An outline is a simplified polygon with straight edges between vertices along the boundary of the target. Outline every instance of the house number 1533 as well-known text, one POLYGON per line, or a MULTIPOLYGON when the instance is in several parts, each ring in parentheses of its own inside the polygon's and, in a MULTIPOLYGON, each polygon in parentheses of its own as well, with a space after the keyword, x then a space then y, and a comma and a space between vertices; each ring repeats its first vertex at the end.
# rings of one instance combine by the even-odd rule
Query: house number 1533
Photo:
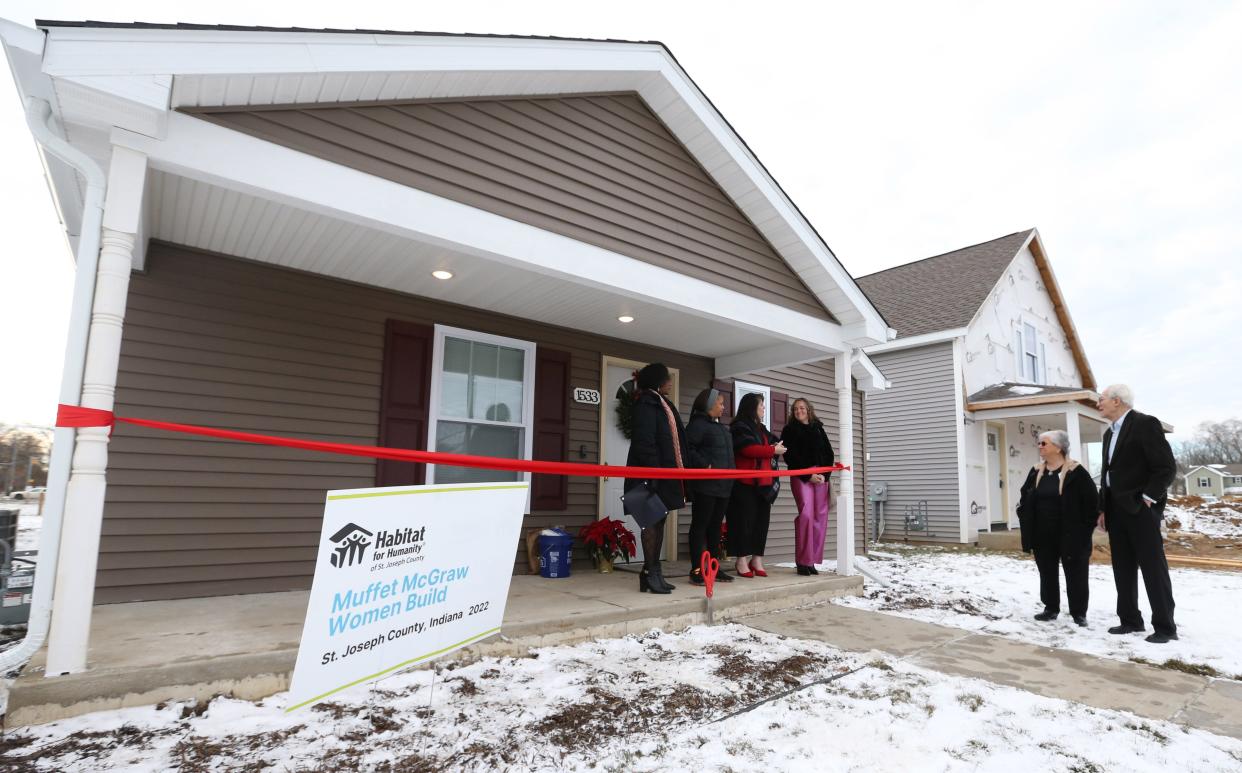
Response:
POLYGON ((598 390, 580 388, 573 388, 573 398, 575 402, 596 405, 601 404, 601 396, 598 390))

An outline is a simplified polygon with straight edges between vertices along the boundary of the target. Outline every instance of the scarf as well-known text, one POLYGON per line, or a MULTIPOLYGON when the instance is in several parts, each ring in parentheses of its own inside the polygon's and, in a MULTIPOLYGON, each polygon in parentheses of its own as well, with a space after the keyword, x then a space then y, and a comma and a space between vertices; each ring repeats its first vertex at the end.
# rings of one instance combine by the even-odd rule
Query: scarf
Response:
POLYGON ((679 469, 684 467, 680 446, 677 422, 671 407, 666 399, 657 391, 651 390, 656 396, 666 416, 669 425, 676 466, 679 469))
MULTIPOLYGON (((1069 474, 1081 464, 1067 456, 1064 459, 1061 469, 1062 475, 1060 476, 1058 493, 1063 495, 1065 481, 1069 474)), ((1047 469, 1047 464, 1041 461, 1036 468, 1038 472, 1036 478, 1035 483, 1036 489, 1047 469)))

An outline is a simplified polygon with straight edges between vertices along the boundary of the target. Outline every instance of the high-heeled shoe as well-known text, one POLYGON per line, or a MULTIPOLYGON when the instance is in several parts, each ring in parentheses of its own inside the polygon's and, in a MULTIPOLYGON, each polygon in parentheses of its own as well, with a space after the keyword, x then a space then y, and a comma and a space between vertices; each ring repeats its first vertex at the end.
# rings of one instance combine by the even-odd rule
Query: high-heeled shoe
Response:
POLYGON ((752 570, 755 576, 762 577, 767 577, 768 573, 763 569, 756 568, 752 570))
POLYGON ((705 586, 705 581, 701 569, 696 568, 692 570, 688 580, 692 585, 699 586, 705 586))
POLYGON ((659 594, 666 594, 671 593, 671 589, 667 589, 663 585, 659 585, 652 581, 655 573, 651 573, 646 569, 642 569, 639 574, 640 584, 640 592, 649 592, 659 594))

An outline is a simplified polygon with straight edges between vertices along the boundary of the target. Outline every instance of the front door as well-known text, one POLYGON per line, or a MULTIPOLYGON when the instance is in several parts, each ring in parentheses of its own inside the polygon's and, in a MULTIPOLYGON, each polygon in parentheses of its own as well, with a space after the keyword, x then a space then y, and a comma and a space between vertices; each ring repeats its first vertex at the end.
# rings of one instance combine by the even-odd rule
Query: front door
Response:
MULTIPOLYGON (((622 466, 626 464, 630 443, 618 424, 617 407, 617 392, 623 383, 633 378, 633 374, 647 363, 631 361, 605 356, 603 363, 601 406, 601 450, 600 457, 603 463, 610 466, 622 466)), ((628 515, 624 513, 621 500, 623 493, 624 477, 602 477, 600 487, 600 516, 622 520, 635 536, 638 551, 634 561, 641 562, 644 557, 637 523, 628 515)), ((670 553, 670 540, 667 534, 662 550, 661 559, 666 559, 670 553)), ((676 370, 670 369, 674 380, 674 395, 678 382, 678 376, 676 370)), ((670 514, 669 523, 674 520, 670 514)))
POLYGON ((1002 445, 1002 432, 997 426, 989 425, 986 430, 987 476, 989 490, 988 503, 988 520, 992 525, 1009 521, 1005 510, 1005 486, 1004 455, 1002 445))

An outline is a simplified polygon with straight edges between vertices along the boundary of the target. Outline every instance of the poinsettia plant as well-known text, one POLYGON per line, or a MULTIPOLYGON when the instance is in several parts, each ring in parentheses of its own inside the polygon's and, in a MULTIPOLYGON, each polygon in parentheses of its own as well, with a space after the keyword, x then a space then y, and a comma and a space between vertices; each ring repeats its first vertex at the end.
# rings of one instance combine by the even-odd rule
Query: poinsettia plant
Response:
POLYGON ((579 531, 579 538, 594 557, 611 561, 623 556, 627 561, 636 554, 636 543, 634 534, 626 527, 623 521, 604 517, 584 527, 579 531))

